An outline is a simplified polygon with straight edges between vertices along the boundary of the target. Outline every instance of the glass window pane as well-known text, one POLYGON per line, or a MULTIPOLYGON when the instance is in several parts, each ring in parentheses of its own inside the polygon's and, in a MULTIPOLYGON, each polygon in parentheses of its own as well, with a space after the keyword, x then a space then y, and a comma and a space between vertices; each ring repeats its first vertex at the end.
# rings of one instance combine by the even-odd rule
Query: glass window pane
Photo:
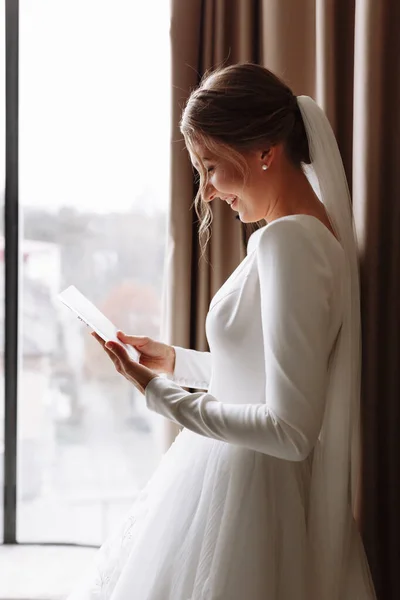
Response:
POLYGON ((18 416, 18 542, 41 541, 100 544, 129 509, 139 489, 145 484, 160 460, 162 418, 146 409, 143 397, 117 373, 107 356, 82 324, 56 298, 57 293, 72 283, 123 330, 158 338, 168 197, 169 153, 169 2, 136 3, 129 0, 20 0, 20 198, 23 211, 23 292, 21 298, 21 324, 22 364, 18 416))

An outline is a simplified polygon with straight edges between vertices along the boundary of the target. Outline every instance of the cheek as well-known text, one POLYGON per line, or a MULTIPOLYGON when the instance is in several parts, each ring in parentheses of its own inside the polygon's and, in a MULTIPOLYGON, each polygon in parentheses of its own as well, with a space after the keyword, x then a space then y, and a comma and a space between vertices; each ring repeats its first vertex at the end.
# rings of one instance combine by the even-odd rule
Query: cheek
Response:
POLYGON ((232 169, 226 168, 219 168, 214 174, 211 180, 211 182, 216 189, 222 191, 233 191, 237 190, 239 186, 242 187, 241 179, 232 169))

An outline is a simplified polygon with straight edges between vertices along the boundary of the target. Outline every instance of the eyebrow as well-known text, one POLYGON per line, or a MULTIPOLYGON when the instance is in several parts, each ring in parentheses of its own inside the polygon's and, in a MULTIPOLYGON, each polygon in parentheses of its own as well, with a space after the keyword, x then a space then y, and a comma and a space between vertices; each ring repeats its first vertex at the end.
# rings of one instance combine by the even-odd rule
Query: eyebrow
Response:
MULTIPOLYGON (((201 160, 204 161, 212 162, 212 159, 206 157, 202 157, 201 160)), ((200 170, 198 168, 199 166, 197 162, 193 162, 193 165, 196 170, 200 170)))
MULTIPOLYGON (((213 161, 213 159, 206 157, 200 157, 202 161, 206 161, 211 162, 213 161)), ((197 162, 193 162, 193 166, 198 172, 199 170, 199 166, 197 162)))

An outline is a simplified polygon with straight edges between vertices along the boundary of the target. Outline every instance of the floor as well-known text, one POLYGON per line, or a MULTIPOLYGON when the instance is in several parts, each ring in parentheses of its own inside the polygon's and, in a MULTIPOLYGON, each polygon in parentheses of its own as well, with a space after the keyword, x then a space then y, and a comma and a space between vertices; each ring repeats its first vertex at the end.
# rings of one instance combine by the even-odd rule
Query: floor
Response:
POLYGON ((0 546, 0 600, 59 600, 66 597, 73 588, 73 582, 78 580, 90 562, 96 550, 92 548, 55 546, 0 546))

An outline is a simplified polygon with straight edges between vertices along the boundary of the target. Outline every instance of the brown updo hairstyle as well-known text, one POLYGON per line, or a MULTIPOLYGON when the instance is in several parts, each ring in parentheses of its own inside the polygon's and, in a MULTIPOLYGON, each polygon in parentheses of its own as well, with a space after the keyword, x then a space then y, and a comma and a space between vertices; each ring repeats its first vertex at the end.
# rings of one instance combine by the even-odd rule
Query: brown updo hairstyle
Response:
POLYGON ((194 148, 194 143, 199 143, 214 155, 227 161, 243 176, 244 185, 248 176, 248 169, 243 153, 251 150, 264 149, 283 142, 285 153, 294 166, 301 168, 301 163, 310 163, 308 142, 301 114, 296 98, 290 88, 279 78, 269 70, 259 65, 251 63, 240 63, 207 72, 202 79, 198 88, 192 92, 183 111, 180 127, 187 148, 198 164, 200 177, 198 191, 194 201, 196 212, 200 221, 199 234, 203 253, 210 236, 210 227, 212 220, 212 212, 208 203, 203 202, 203 197, 208 181, 208 172, 194 148))

